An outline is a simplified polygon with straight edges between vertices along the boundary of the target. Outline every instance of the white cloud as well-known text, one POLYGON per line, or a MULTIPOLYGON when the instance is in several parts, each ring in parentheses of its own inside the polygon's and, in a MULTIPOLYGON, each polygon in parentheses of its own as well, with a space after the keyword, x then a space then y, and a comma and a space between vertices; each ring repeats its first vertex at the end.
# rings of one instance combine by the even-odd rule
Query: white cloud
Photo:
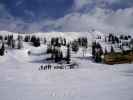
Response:
POLYGON ((12 24, 9 24, 9 29, 12 30, 21 30, 23 31, 24 26, 28 26, 25 29, 25 31, 33 32, 34 31, 43 31, 41 30, 46 29, 46 31, 55 31, 53 30, 60 31, 76 31, 85 32, 91 29, 95 29, 100 31, 109 32, 133 32, 133 8, 121 9, 117 11, 116 12, 111 10, 99 8, 95 8, 91 13, 89 12, 85 14, 80 13, 76 12, 68 14, 65 16, 59 19, 55 20, 42 20, 39 22, 30 23, 26 23, 18 19, 15 21, 13 22, 12 20, 12 24), (18 27, 19 23, 21 25, 18 27))
POLYGON ((84 6, 93 2, 92 0, 74 0, 74 10, 78 10, 82 8, 84 6))
POLYGON ((74 10, 78 10, 84 7, 85 6, 89 5, 94 6, 101 7, 105 7, 107 2, 108 4, 117 3, 118 3, 122 0, 74 0, 74 8, 73 6, 74 10))
POLYGON ((72 13, 67 15, 66 16, 55 21, 51 21, 50 23, 47 23, 47 25, 50 24, 57 27, 61 27, 60 30, 61 31, 87 31, 92 28, 95 29, 102 31, 109 32, 133 32, 133 8, 122 9, 115 11, 110 10, 106 9, 99 8, 95 8, 91 13, 89 12, 85 14, 76 13, 72 13))
MULTIPOLYGON (((84 32, 90 30, 90 29, 94 29, 107 32, 133 32, 133 8, 117 9, 119 10, 114 11, 110 9, 100 8, 99 6, 95 6, 92 10, 85 13, 81 13, 76 11, 76 9, 80 9, 86 5, 93 2, 91 1, 93 0, 75 0, 74 6, 75 11, 72 12, 68 14, 63 17, 56 20, 47 20, 43 19, 39 22, 37 22, 27 23, 20 19, 12 16, 11 15, 4 6, 5 5, 0 5, 0 13, 2 13, 2 16, 0 20, 0 28, 1 30, 4 29, 12 31, 26 31, 30 32, 37 31, 54 31, 52 30, 61 31, 80 31, 84 32), (6 17, 8 16, 9 18, 6 17)), ((98 2, 106 1, 110 3, 119 2, 119 0, 99 0, 100 1, 98 2)), ((28 13, 32 15, 32 13, 28 12, 26 13, 28 13)), ((99 1, 97 0, 95 0, 95 1, 99 1)))

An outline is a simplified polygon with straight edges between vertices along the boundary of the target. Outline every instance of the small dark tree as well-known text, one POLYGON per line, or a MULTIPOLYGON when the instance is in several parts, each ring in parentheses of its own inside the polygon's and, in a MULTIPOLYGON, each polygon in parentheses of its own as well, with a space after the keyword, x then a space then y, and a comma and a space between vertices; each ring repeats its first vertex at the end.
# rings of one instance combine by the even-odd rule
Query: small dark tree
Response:
POLYGON ((3 36, 0 35, 0 40, 3 40, 3 36))
POLYGON ((98 53, 96 53, 95 56, 95 62, 98 62, 96 63, 101 62, 101 55, 98 53))
POLYGON ((111 48, 111 53, 114 53, 114 49, 112 45, 111 48))
POLYGON ((104 54, 106 55, 108 52, 106 47, 105 50, 104 54))
POLYGON ((24 39, 25 42, 29 42, 30 40, 30 36, 26 35, 24 39))
POLYGON ((13 45, 12 47, 13 43, 13 39, 14 41, 13 35, 8 35, 7 39, 7 43, 8 47, 13 48, 13 45))
POLYGON ((92 45, 92 55, 95 62, 101 62, 102 61, 102 57, 101 57, 103 53, 102 46, 101 47, 100 43, 93 42, 92 45))
POLYGON ((124 39, 124 35, 120 35, 120 39, 123 40, 124 39))
POLYGON ((70 56, 70 44, 68 44, 67 47, 67 54, 66 58, 67 64, 70 64, 71 59, 70 56))
POLYGON ((23 40, 22 42, 22 36, 18 36, 18 39, 17 48, 20 49, 23 47, 23 42, 22 44, 23 40))
POLYGON ((23 47, 23 43, 22 42, 24 41, 18 40, 18 44, 17 45, 18 49, 21 49, 23 47))
POLYGON ((83 54, 83 58, 85 56, 88 46, 88 42, 87 38, 83 37, 85 38, 82 38, 82 46, 83 50, 82 48, 83 54))
POLYGON ((132 38, 131 35, 128 35, 128 38, 131 39, 132 38))
POLYGON ((109 35, 108 42, 111 42, 112 40, 113 35, 110 33, 109 35))
POLYGON ((33 45, 36 47, 39 47, 40 45, 40 39, 38 38, 36 38, 34 42, 33 41, 33 45))
POLYGON ((93 42, 92 45, 92 55, 94 59, 96 51, 95 50, 96 46, 96 42, 93 42))
POLYGON ((55 56, 55 59, 54 57, 55 62, 58 62, 59 60, 59 52, 56 48, 55 51, 56 52, 53 52, 55 56))
POLYGON ((3 42, 2 45, 2 46, 0 50, 0 56, 3 56, 4 55, 5 47, 3 42))
POLYGON ((120 42, 119 38, 115 36, 115 39, 116 43, 120 43, 120 42))
POLYGON ((130 42, 130 47, 133 52, 133 39, 131 39, 130 42))
POLYGON ((31 42, 33 46, 38 47, 40 46, 40 38, 38 38, 34 36, 32 36, 31 41, 31 42))
POLYGON ((124 40, 128 40, 128 36, 126 36, 125 35, 124 40))
POLYGON ((4 39, 7 40, 8 39, 6 35, 4 39))
POLYGON ((63 42, 63 46, 66 46, 66 39, 64 37, 63 42))
POLYGON ((52 52, 52 46, 51 45, 47 45, 47 51, 45 52, 50 53, 52 52))
POLYGON ((48 43, 47 42, 46 38, 44 38, 43 41, 44 44, 48 43))
POLYGON ((116 40, 115 42, 115 36, 112 35, 112 44, 115 44, 116 40))
POLYGON ((74 52, 78 52, 79 48, 78 42, 76 41, 74 41, 71 46, 72 46, 72 51, 74 52))
POLYGON ((35 42, 36 38, 37 37, 33 36, 32 35, 30 43, 31 41, 32 43, 35 42))
POLYGON ((58 62, 62 60, 63 56, 62 51, 61 51, 58 49, 56 49, 55 52, 55 62, 58 62))
POLYGON ((11 43, 11 47, 14 48, 15 48, 15 40, 12 40, 11 43))
POLYGON ((107 37, 105 37, 105 44, 107 41, 107 37))

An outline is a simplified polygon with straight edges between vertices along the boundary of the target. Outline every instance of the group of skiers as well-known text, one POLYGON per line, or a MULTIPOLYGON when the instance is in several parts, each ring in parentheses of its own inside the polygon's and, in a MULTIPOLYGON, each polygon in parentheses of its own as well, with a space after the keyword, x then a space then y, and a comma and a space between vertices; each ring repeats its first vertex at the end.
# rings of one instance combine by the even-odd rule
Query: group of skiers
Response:
POLYGON ((51 70, 52 66, 49 64, 44 66, 42 64, 39 68, 39 70, 51 70))
POLYGON ((64 65, 60 64, 62 65, 50 65, 52 64, 45 65, 41 65, 39 68, 39 70, 51 70, 52 68, 55 69, 74 69, 78 67, 78 64, 76 63, 71 63, 73 64, 68 64, 64 65))

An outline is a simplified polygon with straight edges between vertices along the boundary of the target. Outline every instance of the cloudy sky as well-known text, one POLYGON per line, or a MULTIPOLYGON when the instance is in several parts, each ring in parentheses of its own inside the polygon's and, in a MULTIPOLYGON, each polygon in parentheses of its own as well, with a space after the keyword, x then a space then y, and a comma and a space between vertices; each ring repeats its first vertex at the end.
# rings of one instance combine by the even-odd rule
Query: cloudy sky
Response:
POLYGON ((15 31, 20 31, 18 32, 24 31, 28 32, 45 31, 63 31, 71 32, 69 31, 84 32, 93 29, 106 32, 133 32, 133 0, 0 0, 0 30, 15 31))

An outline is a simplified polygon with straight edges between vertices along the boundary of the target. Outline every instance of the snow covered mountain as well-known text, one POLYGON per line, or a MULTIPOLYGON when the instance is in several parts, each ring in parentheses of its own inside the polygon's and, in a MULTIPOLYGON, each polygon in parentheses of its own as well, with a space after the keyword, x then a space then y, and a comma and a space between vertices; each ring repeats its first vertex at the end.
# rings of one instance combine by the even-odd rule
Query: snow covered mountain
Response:
MULTIPOLYGON (((41 37, 43 36, 49 39, 52 37, 64 37, 69 40, 71 40, 75 39, 79 37, 86 37, 90 40, 94 39, 94 37, 96 37, 98 35, 103 35, 103 33, 95 30, 95 31, 81 32, 37 32, 33 33, 35 32, 31 33, 27 33, 25 34, 30 34, 34 35, 34 34, 41 37)), ((12 34, 16 35, 14 34, 20 34, 18 33, 6 31, 0 31, 0 35, 5 35, 12 34)))
MULTIPOLYGON (((95 63, 91 59, 91 50, 92 49, 88 48, 85 56, 83 57, 81 48, 78 53, 72 53, 72 61, 77 63, 78 67, 74 69, 54 69, 52 66, 51 70, 39 70, 41 65, 45 66, 49 64, 53 66, 57 66, 58 64, 47 62, 43 59, 48 56, 46 56, 44 51, 46 51, 46 45, 42 45, 39 47, 34 47, 27 43, 24 43, 24 48, 19 50, 17 49, 7 49, 5 55, 0 57, 0 99, 3 100, 133 100, 133 83, 132 85, 133 79, 133 64, 108 65, 95 63), (28 51, 31 51, 32 55, 28 55, 28 51)), ((36 33, 31 33, 41 37, 45 36, 48 40, 52 37, 66 37, 69 41, 82 36, 87 37, 90 42, 98 35, 105 35, 100 32, 96 31, 92 31, 90 32, 56 32, 44 33, 40 32, 36 33)), ((17 37, 18 33, 9 32, 5 31, 1 31, 0 35, 15 34, 17 37)))

